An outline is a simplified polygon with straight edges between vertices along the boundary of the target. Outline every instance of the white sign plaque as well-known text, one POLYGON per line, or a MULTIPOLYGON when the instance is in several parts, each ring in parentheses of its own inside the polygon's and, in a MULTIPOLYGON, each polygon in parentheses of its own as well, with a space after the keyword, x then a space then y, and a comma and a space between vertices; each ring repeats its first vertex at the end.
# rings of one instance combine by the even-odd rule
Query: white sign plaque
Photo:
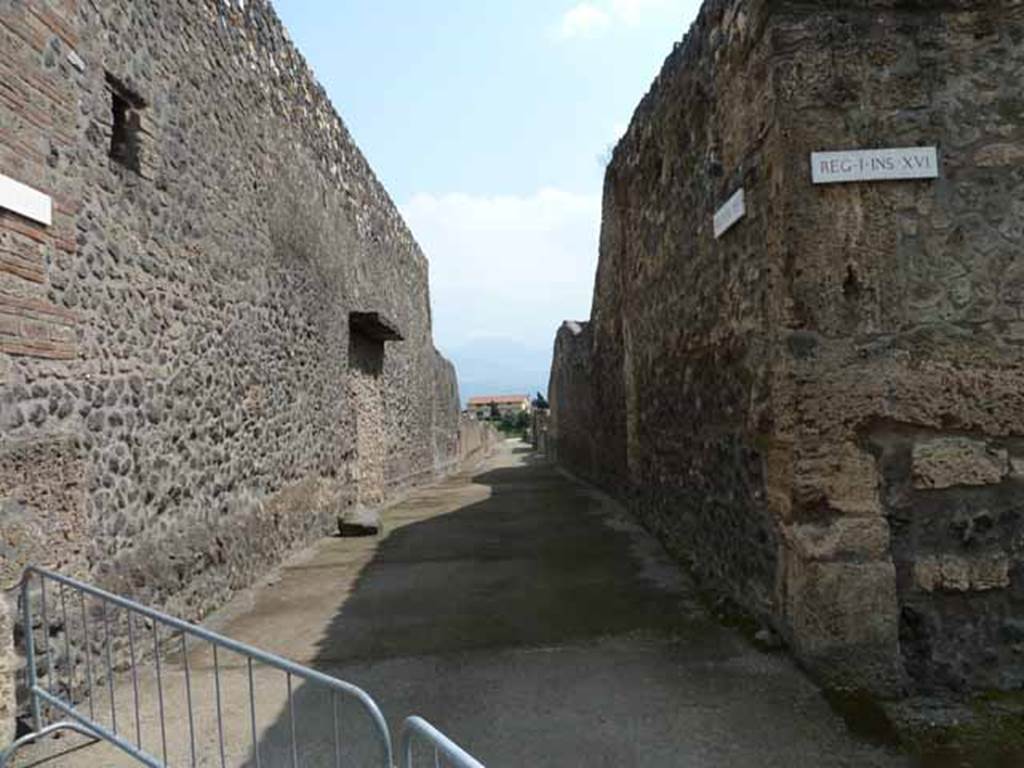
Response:
POLYGON ((714 214, 714 236, 717 240, 730 229, 741 219, 746 215, 745 198, 745 190, 741 188, 714 214))
POLYGON ((845 183, 849 182, 918 179, 933 179, 939 176, 937 147, 914 147, 906 148, 825 152, 816 152, 811 154, 812 176, 814 184, 845 183))
POLYGON ((52 202, 51 197, 0 173, 0 207, 5 208, 27 218, 48 226, 52 224, 52 202))

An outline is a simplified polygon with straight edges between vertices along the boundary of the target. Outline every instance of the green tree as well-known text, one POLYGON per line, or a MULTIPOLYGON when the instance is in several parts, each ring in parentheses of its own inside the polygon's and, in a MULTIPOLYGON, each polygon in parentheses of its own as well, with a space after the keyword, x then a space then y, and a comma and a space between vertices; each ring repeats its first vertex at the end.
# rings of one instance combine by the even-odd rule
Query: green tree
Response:
POLYGON ((525 436, 530 424, 530 415, 524 411, 518 411, 516 412, 508 412, 502 415, 497 426, 501 432, 507 435, 518 436, 525 436))

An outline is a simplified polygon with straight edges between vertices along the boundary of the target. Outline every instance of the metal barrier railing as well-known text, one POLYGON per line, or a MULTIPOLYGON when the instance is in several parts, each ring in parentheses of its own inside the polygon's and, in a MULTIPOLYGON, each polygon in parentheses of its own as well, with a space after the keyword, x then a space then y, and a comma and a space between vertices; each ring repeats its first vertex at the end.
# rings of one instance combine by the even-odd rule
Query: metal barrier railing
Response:
POLYGON ((416 764, 415 755, 417 743, 421 744, 429 754, 434 768, 445 766, 452 768, 484 768, 484 766, 424 719, 413 715, 406 719, 403 725, 400 746, 400 754, 402 758, 401 768, 413 768, 416 764))
POLYGON ((225 717, 222 694, 223 668, 220 651, 238 655, 245 663, 229 671, 247 691, 249 722, 240 728, 249 732, 251 751, 248 763, 257 768, 300 765, 294 684, 298 680, 329 698, 331 716, 317 728, 331 728, 317 764, 326 765, 325 752, 334 752, 332 765, 341 766, 343 751, 338 705, 353 701, 367 718, 382 766, 392 767, 392 746, 386 721, 373 699, 360 688, 60 574, 30 566, 21 581, 27 677, 33 730, 0 755, 0 768, 5 768, 17 748, 59 730, 72 730, 113 745, 150 768, 169 766, 168 743, 184 744, 180 733, 168 732, 166 695, 169 691, 165 657, 170 642, 180 659, 188 726, 188 755, 181 761, 195 766, 198 760, 226 768, 225 727, 230 724, 235 735, 240 734, 239 725, 228 718, 241 716, 237 706, 225 717), (287 698, 281 717, 285 746, 272 762, 261 762, 260 735, 257 725, 257 687, 254 669, 258 664, 261 677, 265 671, 284 672, 287 698), (203 736, 213 754, 200 756, 196 717, 195 676, 188 657, 211 650, 216 731, 203 736), (141 681, 144 641, 152 656, 152 669, 145 686, 141 681), (63 658, 55 662, 56 651, 50 639, 63 635, 63 658), (38 615, 33 604, 33 582, 38 582, 38 615), (38 626, 45 647, 37 655, 36 640, 38 626), (44 670, 41 676, 37 656, 42 656, 44 670), (51 622, 51 611, 59 611, 57 621, 51 622), (145 697, 155 693, 155 702, 145 697))

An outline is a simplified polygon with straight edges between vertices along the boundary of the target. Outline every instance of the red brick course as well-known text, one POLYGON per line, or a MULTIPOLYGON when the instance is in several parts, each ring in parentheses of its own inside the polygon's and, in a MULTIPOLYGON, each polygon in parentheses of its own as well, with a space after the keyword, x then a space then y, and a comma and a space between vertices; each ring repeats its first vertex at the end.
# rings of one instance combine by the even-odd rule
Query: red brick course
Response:
MULTIPOLYGON (((0 136, 0 171, 53 196, 54 170, 47 166, 47 145, 61 150, 75 142, 75 103, 68 84, 56 70, 25 66, 27 61, 38 61, 54 35, 72 49, 79 41, 71 26, 78 4, 73 0, 63 0, 44 7, 35 3, 24 7, 21 13, 7 14, 0 23, 0 104, 16 117, 13 125, 0 136)), ((74 219, 79 208, 78 200, 64 195, 54 198, 54 223, 47 227, 0 209, 0 274, 16 279, 11 293, 0 293, 0 353, 51 359, 72 359, 78 356, 76 327, 78 315, 44 299, 25 296, 49 284, 43 253, 48 249, 74 254, 74 219), (16 285, 24 280, 24 291, 16 285)))

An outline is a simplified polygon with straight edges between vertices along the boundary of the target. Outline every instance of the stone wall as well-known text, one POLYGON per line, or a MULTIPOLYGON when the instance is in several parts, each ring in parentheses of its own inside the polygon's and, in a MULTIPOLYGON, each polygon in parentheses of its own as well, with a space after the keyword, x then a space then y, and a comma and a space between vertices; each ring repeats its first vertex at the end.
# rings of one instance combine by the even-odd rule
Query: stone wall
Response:
POLYGON ((531 420, 528 438, 531 444, 540 454, 549 455, 548 438, 548 433, 549 411, 547 408, 539 408, 535 407, 531 414, 531 420))
POLYGON ((1024 611, 1024 479, 1020 473, 1024 433, 1020 256, 1024 242, 1024 105, 1018 83, 1024 63, 1024 6, 1009 0, 922 3, 869 0, 852 7, 823 2, 709 0, 689 35, 671 54, 615 152, 606 176, 601 250, 591 320, 559 330, 551 379, 552 438, 559 461, 622 494, 640 517, 720 597, 781 632, 801 659, 829 684, 891 693, 1020 688, 1024 611), (812 186, 808 155, 817 150, 918 146, 939 146, 940 180, 812 186), (720 239, 713 237, 712 215, 740 186, 746 189, 748 216, 720 239))
POLYGON ((336 516, 360 500, 376 504, 404 485, 433 476, 458 460, 458 401, 454 370, 432 347, 426 259, 266 0, 108 0, 0 0, 0 173, 53 197, 53 222, 49 226, 0 208, 0 581, 10 589, 27 561, 88 577, 104 586, 191 619, 201 617, 290 551, 333 529, 336 516), (403 340, 378 341, 378 367, 353 375, 351 312, 379 313, 391 319, 403 340))
POLYGON ((459 421, 458 444, 458 451, 459 465, 469 467, 492 453, 494 449, 503 438, 494 426, 489 423, 481 422, 471 417, 463 416, 459 421))

